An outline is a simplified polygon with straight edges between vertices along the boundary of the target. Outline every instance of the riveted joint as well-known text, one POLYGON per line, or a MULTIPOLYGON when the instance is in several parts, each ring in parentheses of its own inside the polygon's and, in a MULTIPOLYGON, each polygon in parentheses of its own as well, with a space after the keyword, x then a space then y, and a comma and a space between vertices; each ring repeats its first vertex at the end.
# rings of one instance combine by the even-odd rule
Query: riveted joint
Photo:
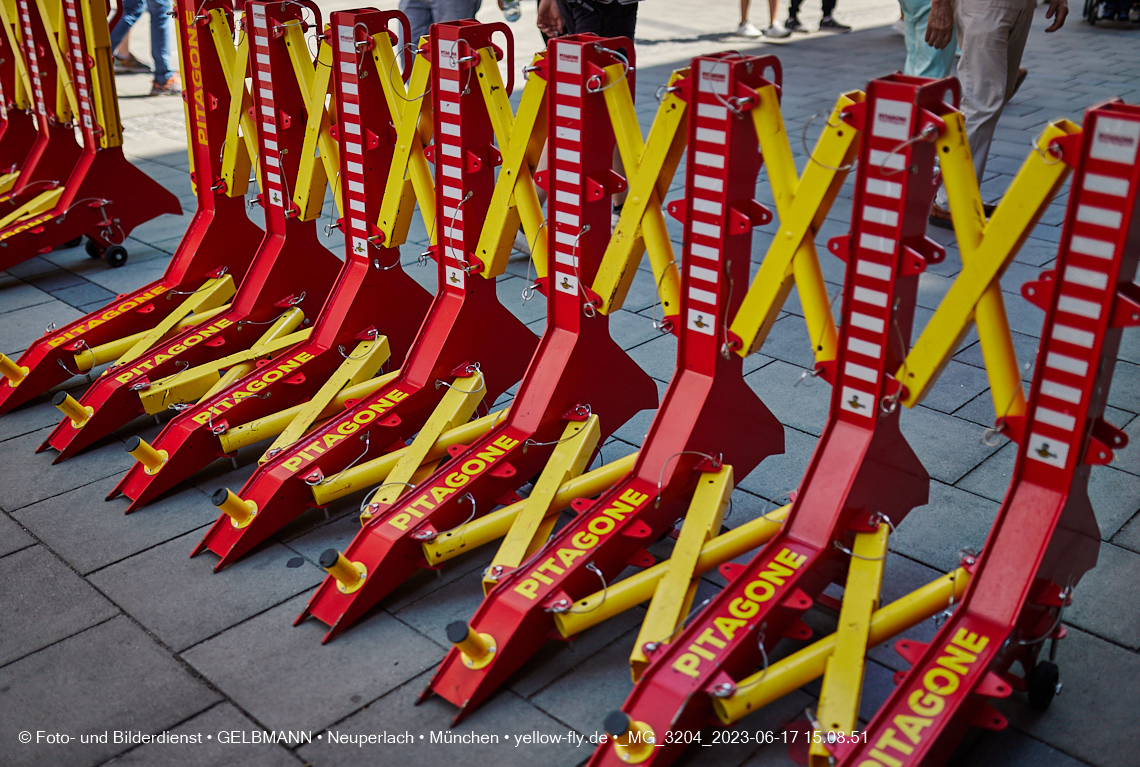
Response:
POLYGON ((156 450, 150 445, 139 437, 130 437, 126 444, 126 451, 140 463, 142 464, 147 475, 153 475, 162 469, 169 457, 166 450, 156 450))
POLYGON ((362 587, 367 577, 367 569, 364 564, 351 561, 333 547, 324 551, 320 557, 319 562, 320 566, 336 579, 338 590, 343 594, 352 594, 362 587))
POLYGON ((52 398, 52 404, 66 416, 70 419, 73 427, 80 430, 94 413, 94 409, 89 406, 84 406, 66 392, 59 392, 52 398))
POLYGON ((471 669, 480 669, 486 666, 493 660, 496 650, 495 638, 488 634, 476 632, 464 620, 451 623, 447 627, 447 638, 461 653, 461 657, 464 665, 471 669))
POLYGON ((231 523, 235 528, 242 529, 246 527, 252 522, 258 511, 257 506, 254 502, 244 500, 228 489, 223 488, 212 494, 211 500, 215 506, 230 518, 231 523))
POLYGON ((28 367, 19 365, 4 354, 0 354, 0 372, 7 380, 9 386, 14 388, 20 384, 30 371, 28 367))

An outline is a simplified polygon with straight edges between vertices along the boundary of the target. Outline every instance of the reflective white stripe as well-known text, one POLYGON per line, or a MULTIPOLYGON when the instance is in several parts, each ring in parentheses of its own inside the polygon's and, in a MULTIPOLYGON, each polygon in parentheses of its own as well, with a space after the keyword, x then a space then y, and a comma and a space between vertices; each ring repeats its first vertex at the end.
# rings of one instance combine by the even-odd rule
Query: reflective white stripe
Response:
POLYGON ((697 221, 691 222, 691 228, 694 233, 714 238, 719 238, 721 233, 721 226, 697 221))
POLYGON ((691 202, 693 210, 718 216, 722 213, 723 207, 721 203, 694 197, 691 202))
POLYGON ((1040 390, 1042 394, 1059 399, 1074 404, 1079 404, 1081 399, 1081 390, 1052 381, 1046 379, 1042 381, 1040 390))
POLYGON ((346 141, 346 149, 349 154, 359 155, 362 154, 362 144, 354 142, 346 141))
POLYGON ((715 305, 716 301, 716 293, 690 286, 688 293, 689 298, 692 300, 712 305, 715 305))
POLYGON ((558 222, 573 226, 577 226, 580 220, 578 215, 559 209, 555 211, 555 220, 558 222))
POLYGON ((896 211, 886 209, 868 205, 865 205, 863 209, 863 219, 869 222, 881 224, 894 227, 898 224, 899 217, 896 211))
POLYGON ((266 165, 274 167, 279 167, 279 159, 272 155, 266 155, 264 158, 266 165))
POLYGON ((877 333, 881 333, 885 329, 885 324, 883 320, 878 318, 857 312, 853 312, 850 317, 849 322, 853 327, 857 327, 877 333))
POLYGON ((347 165, 350 172, 359 174, 363 174, 363 164, 349 161, 347 165))
POLYGON ((458 81, 441 77, 439 80, 441 91, 456 93, 460 90, 458 81))
POLYGON ((365 206, 364 202, 356 199, 350 199, 349 203, 351 210, 363 211, 365 210, 365 206))
POLYGON ((446 205, 444 207, 444 216, 450 221, 457 221, 462 222, 463 218, 462 209, 458 207, 450 207, 446 205))
POLYGON ((1122 222, 1122 214, 1118 211, 1108 209, 1089 205, 1079 205, 1076 217, 1078 221, 1111 228, 1119 228, 1122 222))
POLYGON ((1090 348, 1095 338, 1093 333, 1084 331, 1073 327, 1059 324, 1055 324, 1052 333, 1052 338, 1068 343, 1088 348, 1090 348))
POLYGON ((278 148, 277 141, 269 139, 265 139, 264 142, 265 147, 267 150, 276 151, 278 148))
POLYGON ((444 156, 457 158, 461 157, 462 152, 461 147, 455 144, 443 143, 439 144, 442 153, 444 156))
POLYGON ((441 133, 447 135, 456 136, 460 136, 460 125, 441 121, 439 122, 441 133))
POLYGON ((902 170, 905 166, 905 158, 900 154, 878 150, 872 150, 870 154, 870 165, 876 167, 898 170, 902 170))
POLYGON ((896 245, 895 240, 888 238, 861 232, 859 245, 864 248, 890 255, 895 253, 896 245))
POLYGON ((580 195, 570 192, 557 190, 555 194, 555 198, 557 202, 575 206, 580 205, 580 195))
POLYGON ((556 85, 556 93, 559 95, 580 96, 581 90, 581 86, 577 84, 558 82, 556 85))
POLYGON ((887 304, 887 294, 883 292, 856 286, 854 290, 854 300, 885 308, 887 304))
POLYGON ((560 252, 556 252, 555 255, 557 262, 576 268, 578 267, 578 259, 577 257, 560 252))
POLYGON ((1058 310, 1067 312, 1092 319, 1099 319, 1101 312, 1101 305, 1096 303, 1066 295, 1062 295, 1058 302, 1058 310))
POLYGON ((578 185, 580 182, 581 177, 579 173, 562 169, 558 169, 555 176, 557 181, 578 185))
POLYGON ((869 342, 853 337, 848 337, 847 349, 852 352, 877 359, 881 358, 882 349, 881 345, 869 342))
POLYGON ((1128 191, 1128 184, 1127 180, 1094 173, 1086 173, 1083 184, 1083 188, 1087 191, 1107 194, 1122 197, 1126 196, 1128 191))
POLYGON ((1109 259, 1113 258, 1115 251, 1115 247, 1113 243, 1101 240, 1092 239, 1084 236, 1074 235, 1071 239, 1070 246, 1070 250, 1074 252, 1105 259, 1109 259))
POLYGON ((557 230, 555 233, 555 238, 556 242, 573 246, 576 245, 578 237, 568 232, 557 230))
POLYGON ((1098 289, 1104 289, 1107 285, 1108 275, 1103 273, 1072 266, 1068 266, 1065 271, 1064 278, 1066 282, 1085 286, 1098 289))
POLYGON ((359 115, 359 105, 355 103, 347 101, 342 101, 340 105, 345 114, 359 115))
POLYGON ((440 112, 445 114, 460 115, 460 107, 458 102, 446 100, 440 100, 440 112))
POLYGON ((713 283, 717 283, 718 279, 718 273, 714 270, 692 264, 689 268, 690 278, 713 283))
POLYGON ((564 148, 558 148, 556 151, 556 159, 563 160, 577 164, 580 164, 580 152, 564 148))
POLYGON ((719 251, 717 248, 695 243, 690 244, 690 254, 694 256, 715 260, 719 259, 719 251))
POLYGON ((460 199, 462 195, 462 189, 443 185, 443 193, 444 197, 455 199, 460 199))
POLYGON ((1046 358, 1046 366, 1053 369, 1059 370, 1081 376, 1085 376, 1088 371, 1088 363, 1083 360, 1054 352, 1049 352, 1046 358))
POLYGON ((701 151, 695 151, 693 157, 695 164, 718 168, 724 168, 725 159, 722 155, 701 151))
POLYGON ((878 380, 878 371, 872 368, 851 362, 846 362, 844 369, 846 375, 862 380, 866 381, 872 384, 876 384, 878 380))
POLYGON ((358 95, 359 89, 357 85, 353 83, 343 82, 341 88, 342 92, 345 94, 354 95, 358 95))
POLYGON ((696 128, 696 140, 723 145, 727 142, 727 135, 725 131, 708 129, 709 128, 696 128))
POLYGON ((723 106, 710 104, 700 103, 697 108, 697 115, 700 117, 718 120, 723 120, 727 118, 727 108, 723 106))
POLYGON ((856 265, 856 272, 861 275, 871 278, 885 281, 891 278, 892 271, 889 266, 872 262, 865 260, 859 260, 856 265))
POLYGON ((365 189, 364 184, 356 181, 349 181, 348 186, 350 193, 364 193, 365 189))
POLYGON ((461 168, 454 166, 441 163, 442 175, 453 178, 462 178, 462 173, 461 168))
POLYGON ((556 116, 577 120, 581 120, 581 111, 579 107, 562 104, 558 104, 556 107, 556 116))
POLYGON ((1076 422, 1074 417, 1059 412, 1042 406, 1036 408, 1034 417, 1036 421, 1054 426, 1069 431, 1073 430, 1076 422))
POLYGON ((706 189, 712 191, 719 192, 723 191, 723 182, 719 179, 711 177, 699 175, 694 175, 694 186, 697 188, 706 189))
POLYGON ((581 141, 581 134, 579 130, 565 127, 556 127, 556 132, 555 134, 557 138, 566 139, 577 143, 581 141))

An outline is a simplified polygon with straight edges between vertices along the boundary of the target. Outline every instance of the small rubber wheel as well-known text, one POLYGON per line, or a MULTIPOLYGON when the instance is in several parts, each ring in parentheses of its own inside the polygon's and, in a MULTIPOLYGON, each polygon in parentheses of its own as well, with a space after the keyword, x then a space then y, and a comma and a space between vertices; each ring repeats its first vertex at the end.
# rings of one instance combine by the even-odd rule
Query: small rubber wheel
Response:
POLYGON ((94 240, 88 239, 85 244, 85 250, 88 256, 92 258, 102 258, 105 248, 94 240))
POLYGON ((69 249, 77 247, 83 243, 83 237, 81 234, 80 236, 61 244, 54 249, 58 250, 69 249))
POLYGON ((103 252, 103 257, 110 267, 115 268, 119 268, 126 264, 128 257, 128 253, 126 249, 120 245, 111 245, 103 252))
POLYGON ((1027 679, 1027 688, 1028 704, 1031 709, 1038 712, 1043 712, 1047 710, 1056 694, 1060 677, 1058 665, 1049 661, 1041 661, 1035 664, 1027 679))

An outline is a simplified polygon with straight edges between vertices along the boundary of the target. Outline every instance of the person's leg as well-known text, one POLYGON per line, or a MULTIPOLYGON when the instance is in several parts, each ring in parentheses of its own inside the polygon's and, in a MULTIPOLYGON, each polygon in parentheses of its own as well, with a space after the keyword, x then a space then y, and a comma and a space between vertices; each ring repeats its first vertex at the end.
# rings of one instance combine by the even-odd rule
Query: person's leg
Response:
POLYGON ((414 46, 418 46, 421 37, 427 35, 433 21, 431 0, 400 0, 398 7, 400 11, 404 13, 409 22, 411 38, 408 42, 414 46))
POLYGON ((949 76, 952 68, 957 44, 956 30, 952 36, 951 41, 945 48, 939 50, 925 43, 926 30, 931 8, 931 0, 899 0, 904 10, 904 17, 907 53, 907 59, 903 74, 932 78, 943 78, 949 76))
POLYGON ((587 33, 600 34, 600 14, 592 8, 588 8, 582 4, 571 0, 557 0, 558 5, 561 12, 567 35, 587 33))
POLYGON ((433 23, 474 18, 481 5, 481 0, 431 0, 433 23))
POLYGON ((1007 72, 1007 84, 1004 102, 1008 102, 1019 88, 1018 77, 1024 51, 1030 31, 1036 4, 1035 0, 1026 0, 1021 12, 1017 17, 1010 32, 1007 72))
POLYGON ((638 3, 621 4, 615 1, 610 3, 598 5, 599 29, 598 34, 604 37, 627 37, 633 41, 635 33, 638 8, 638 3))
POLYGON ((749 15, 751 0, 740 0, 740 24, 742 26, 749 21, 749 15))
POLYGON ((798 20, 798 14, 801 3, 801 0, 790 0, 788 20, 798 20))
POLYGON ((827 18, 831 17, 836 5, 836 0, 822 0, 821 4, 823 17, 827 18))
POLYGON ((123 0, 123 13, 119 20, 111 31, 111 46, 113 50, 117 49, 131 27, 136 23, 143 13, 144 9, 144 0, 123 0))
MULTIPOLYGON (((962 54, 958 66, 958 76, 961 83, 962 95, 961 110, 965 116, 967 133, 978 183, 982 183, 990 144, 1004 105, 1009 79, 1010 36, 1016 22, 1021 15, 1021 3, 1013 5, 985 0, 959 0, 956 15, 957 25, 961 33, 962 54)), ((939 191, 935 202, 945 209, 948 203, 944 188, 939 191)))
POLYGON ((177 74, 172 55, 175 35, 173 19, 170 15, 171 7, 171 0, 146 0, 148 12, 150 16, 151 46, 151 51, 154 62, 154 81, 159 84, 166 84, 173 74, 177 74))

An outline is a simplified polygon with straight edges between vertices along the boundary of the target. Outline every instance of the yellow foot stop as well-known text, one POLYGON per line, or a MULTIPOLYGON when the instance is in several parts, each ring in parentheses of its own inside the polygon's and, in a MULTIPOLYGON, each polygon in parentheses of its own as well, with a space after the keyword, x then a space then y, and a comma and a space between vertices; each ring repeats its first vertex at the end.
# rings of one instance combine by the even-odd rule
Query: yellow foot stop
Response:
POLYGON ((650 726, 642 722, 634 721, 624 712, 617 710, 607 715, 603 724, 605 730, 612 740, 615 751, 623 762, 634 764, 640 763, 648 759, 654 751, 656 739, 654 732, 650 726))
POLYGON ((362 563, 350 561, 334 547, 324 551, 319 558, 319 565, 336 579, 339 592, 346 594, 350 594, 360 589, 363 585, 367 576, 367 568, 362 563))
POLYGON ((164 466, 169 456, 166 450, 157 450, 139 437, 135 436, 128 439, 126 445, 126 451, 142 464, 147 475, 154 475, 164 466))
POLYGON ((52 404, 71 420, 72 426, 77 429, 82 428, 95 411, 91 406, 84 406, 65 392, 59 392, 52 398, 52 404))

